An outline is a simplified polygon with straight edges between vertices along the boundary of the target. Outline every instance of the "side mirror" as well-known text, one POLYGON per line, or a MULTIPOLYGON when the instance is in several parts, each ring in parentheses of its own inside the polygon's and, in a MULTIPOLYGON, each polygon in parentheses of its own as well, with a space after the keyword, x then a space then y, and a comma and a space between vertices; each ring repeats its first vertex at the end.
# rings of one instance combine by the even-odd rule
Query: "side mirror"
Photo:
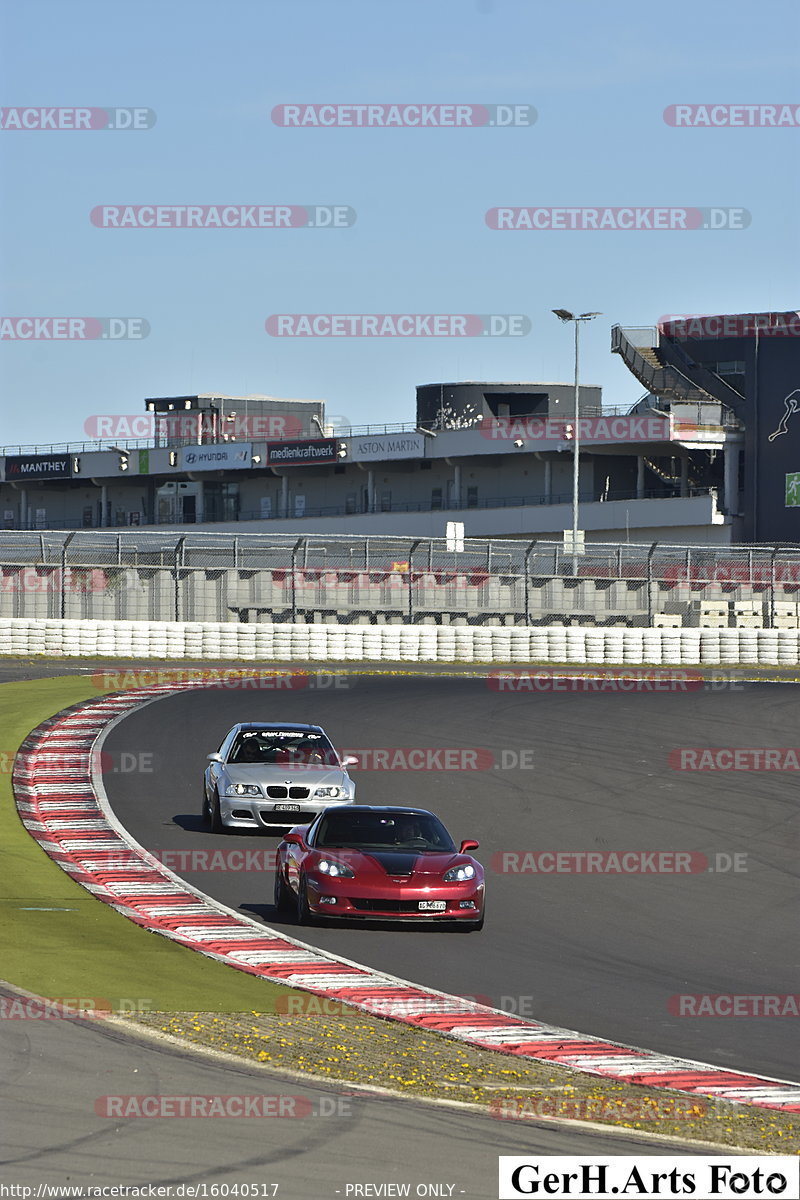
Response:
POLYGON ((465 854, 471 851, 479 848, 480 843, 475 840, 462 840, 460 848, 460 853, 465 854))
POLYGON ((342 765, 346 767, 352 765, 358 765, 359 761, 358 757, 351 755, 347 755, 342 761, 342 765))
POLYGON ((301 846, 303 845, 303 837, 298 833, 291 831, 283 835, 282 839, 284 843, 301 846))
POLYGON ((212 762, 222 763, 223 761, 222 757, 218 752, 214 752, 207 755, 207 761, 212 762))

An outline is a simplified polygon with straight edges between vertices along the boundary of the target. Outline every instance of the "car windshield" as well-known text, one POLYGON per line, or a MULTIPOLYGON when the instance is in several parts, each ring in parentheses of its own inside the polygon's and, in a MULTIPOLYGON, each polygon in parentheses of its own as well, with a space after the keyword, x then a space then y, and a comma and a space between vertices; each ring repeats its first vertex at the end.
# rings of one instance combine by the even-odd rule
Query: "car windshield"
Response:
POLYGON ((274 765, 282 768, 299 767, 338 767, 339 763, 336 752, 324 734, 305 731, 275 729, 242 732, 234 743, 228 761, 237 765, 274 765))
POLYGON ((403 813, 358 812, 341 810, 327 813, 321 818, 314 840, 315 847, 335 847, 377 850, 455 851, 454 843, 440 821, 433 814, 415 812, 403 813))

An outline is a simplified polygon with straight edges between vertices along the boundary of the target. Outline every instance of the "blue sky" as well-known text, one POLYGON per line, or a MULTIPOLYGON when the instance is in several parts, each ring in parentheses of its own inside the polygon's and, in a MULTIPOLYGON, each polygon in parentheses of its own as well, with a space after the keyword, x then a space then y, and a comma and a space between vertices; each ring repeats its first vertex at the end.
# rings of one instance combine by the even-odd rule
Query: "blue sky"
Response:
POLYGON ((611 324, 651 325, 664 313, 789 310, 798 307, 798 128, 672 129, 661 114, 672 103, 799 103, 800 5, 774 0, 762 12, 736 0, 649 6, 631 2, 508 0, 240 0, 228 6, 196 0, 119 5, 83 0, 29 0, 4 8, 3 106, 134 106, 155 110, 156 126, 143 131, 3 131, 3 314, 18 316, 139 316, 150 322, 151 334, 143 341, 2 341, 3 445, 79 441, 91 413, 140 413, 144 396, 212 391, 320 398, 355 424, 413 421, 415 384, 445 379, 570 380, 573 372, 573 336, 549 311, 556 307, 603 312, 582 336, 583 380, 603 385, 605 404, 632 404, 643 391, 608 347, 611 324), (273 313, 520 313, 533 322, 529 336, 514 338, 273 338, 263 328, 273 313), (531 103, 539 117, 530 128, 281 128, 270 119, 277 103, 531 103), (486 227, 485 211, 500 206, 716 206, 748 209, 753 218, 747 230, 497 232, 486 227), (307 204, 350 204, 358 220, 345 229, 100 229, 88 216, 98 204, 307 204))

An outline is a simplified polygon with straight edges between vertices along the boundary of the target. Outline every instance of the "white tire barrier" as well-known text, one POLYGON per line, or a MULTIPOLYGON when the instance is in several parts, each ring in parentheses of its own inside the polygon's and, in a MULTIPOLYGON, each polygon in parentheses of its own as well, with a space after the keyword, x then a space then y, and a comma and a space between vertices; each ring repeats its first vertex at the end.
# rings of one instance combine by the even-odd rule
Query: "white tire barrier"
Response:
POLYGON ((458 625, 357 625, 289 623, 262 624, 93 621, 20 618, 0 618, 0 654, 22 656, 30 654, 98 657, 285 662, 421 662, 514 663, 591 664, 624 667, 701 665, 714 666, 750 665, 791 667, 800 665, 800 629, 627 628, 579 626, 540 626, 516 628, 458 625))

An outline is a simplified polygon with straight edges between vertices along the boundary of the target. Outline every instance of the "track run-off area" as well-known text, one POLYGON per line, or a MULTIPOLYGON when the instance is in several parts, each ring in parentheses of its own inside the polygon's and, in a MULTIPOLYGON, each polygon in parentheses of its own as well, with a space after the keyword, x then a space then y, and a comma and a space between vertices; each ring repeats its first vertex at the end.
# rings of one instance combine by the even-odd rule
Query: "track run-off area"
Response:
POLYGON ((493 679, 436 675, 376 675, 358 672, 307 678, 303 687, 265 690, 250 686, 196 689, 168 695, 125 716, 103 741, 103 779, 112 810, 132 837, 193 885, 228 907, 305 942, 380 971, 529 1018, 650 1050, 786 1080, 800 1077, 793 998, 800 992, 797 927, 798 776, 791 764, 798 716, 795 688, 781 684, 728 682, 674 690, 504 689, 493 679), (243 719, 321 723, 340 751, 359 755, 362 765, 351 769, 359 803, 409 804, 435 811, 456 839, 477 838, 487 874, 487 917, 484 932, 467 934, 434 925, 332 923, 301 929, 272 906, 273 872, 247 868, 256 858, 229 852, 274 850, 277 834, 209 834, 200 818, 203 770, 230 726, 243 719))

